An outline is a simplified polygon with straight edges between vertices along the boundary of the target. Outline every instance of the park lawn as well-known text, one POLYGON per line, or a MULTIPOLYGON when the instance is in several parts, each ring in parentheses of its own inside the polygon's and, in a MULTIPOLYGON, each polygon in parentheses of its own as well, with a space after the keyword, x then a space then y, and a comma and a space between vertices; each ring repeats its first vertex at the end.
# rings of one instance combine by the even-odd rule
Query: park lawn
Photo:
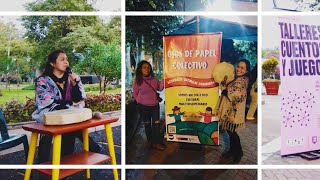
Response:
MULTIPOLYGON (((27 100, 26 96, 33 99, 35 96, 35 92, 34 90, 30 90, 12 89, 0 89, 0 92, 4 95, 0 96, 0 105, 5 105, 7 101, 8 102, 15 99, 22 103, 25 103, 27 100)), ((118 89, 108 90, 107 89, 107 94, 114 94, 121 93, 121 88, 116 88, 118 89)), ((89 94, 92 94, 99 95, 99 91, 92 91, 88 92, 85 93, 89 94)))
POLYGON ((12 89, 1 89, 0 91, 2 94, 2 96, 0 96, 0 105, 5 105, 7 101, 8 102, 13 100, 17 100, 22 103, 25 103, 27 99, 26 97, 33 98, 35 97, 35 92, 34 90, 30 90, 12 89))

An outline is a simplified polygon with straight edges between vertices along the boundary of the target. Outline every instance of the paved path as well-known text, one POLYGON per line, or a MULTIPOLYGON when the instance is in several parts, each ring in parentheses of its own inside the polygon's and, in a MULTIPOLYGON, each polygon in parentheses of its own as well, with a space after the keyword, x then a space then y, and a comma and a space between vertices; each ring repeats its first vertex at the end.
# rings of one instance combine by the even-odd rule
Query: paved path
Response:
POLYGON ((320 178, 320 170, 310 169, 274 169, 272 170, 262 170, 262 180, 316 180, 320 178))

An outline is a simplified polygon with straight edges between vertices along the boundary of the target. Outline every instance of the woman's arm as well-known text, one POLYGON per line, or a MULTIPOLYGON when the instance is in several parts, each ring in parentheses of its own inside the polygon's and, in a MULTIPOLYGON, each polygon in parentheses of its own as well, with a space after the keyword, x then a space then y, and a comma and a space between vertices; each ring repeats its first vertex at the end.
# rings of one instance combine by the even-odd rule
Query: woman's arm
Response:
POLYGON ((136 84, 136 79, 135 81, 134 79, 133 84, 132 90, 134 99, 138 102, 139 87, 137 83, 136 84))
MULTIPOLYGON (((158 91, 162 91, 164 88, 164 79, 163 79, 160 81, 156 79, 157 81, 157 89, 158 91)), ((156 78, 156 77, 155 76, 155 78, 156 78)))
POLYGON ((56 88, 55 88, 53 84, 49 84, 51 83, 55 83, 53 81, 49 81, 49 79, 44 77, 39 77, 36 82, 36 109, 39 110, 47 109, 50 111, 62 109, 66 109, 68 104, 70 105, 73 103, 60 100, 56 97, 59 95, 59 90, 56 88))

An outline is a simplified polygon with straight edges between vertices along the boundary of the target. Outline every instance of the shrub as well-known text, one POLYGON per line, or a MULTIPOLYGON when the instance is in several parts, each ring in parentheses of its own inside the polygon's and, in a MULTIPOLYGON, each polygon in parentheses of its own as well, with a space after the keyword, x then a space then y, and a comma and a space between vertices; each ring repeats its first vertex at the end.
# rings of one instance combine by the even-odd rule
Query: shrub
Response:
POLYGON ((107 95, 103 94, 99 95, 88 94, 86 98, 86 107, 91 109, 92 111, 96 111, 105 112, 119 110, 121 109, 121 94, 113 94, 107 95))
POLYGON ((281 81, 277 79, 274 79, 269 78, 265 79, 261 82, 265 85, 266 82, 275 82, 279 84, 281 83, 281 81))
POLYGON ((84 88, 86 92, 93 91, 99 91, 99 84, 86 84, 85 83, 84 88))
MULTIPOLYGON (((7 123, 12 123, 23 122, 32 121, 32 119, 31 115, 35 110, 35 100, 27 97, 26 96, 27 100, 25 104, 21 103, 16 100, 11 100, 13 101, 8 102, 3 106, 1 107, 3 111, 5 117, 7 121, 7 123)), ((121 94, 105 95, 98 95, 88 94, 86 100, 86 107, 92 109, 93 113, 95 111, 105 112, 119 110, 121 109, 121 94)))
POLYGON ((263 62, 262 67, 262 68, 266 73, 270 74, 274 74, 277 66, 279 63, 277 58, 273 57, 270 58, 263 62))
POLYGON ((34 83, 33 85, 27 86, 21 89, 24 90, 35 90, 36 89, 34 83))
POLYGON ((23 122, 32 121, 31 115, 35 110, 34 100, 28 97, 25 97, 28 99, 24 105, 16 100, 13 100, 9 102, 8 101, 2 109, 5 117, 8 123, 12 123, 23 122))

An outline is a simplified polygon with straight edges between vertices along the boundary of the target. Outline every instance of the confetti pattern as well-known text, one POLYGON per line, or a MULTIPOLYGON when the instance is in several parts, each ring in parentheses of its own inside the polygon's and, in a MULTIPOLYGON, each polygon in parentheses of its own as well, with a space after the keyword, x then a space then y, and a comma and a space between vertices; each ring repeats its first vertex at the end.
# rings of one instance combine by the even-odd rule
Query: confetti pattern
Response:
POLYGON ((288 96, 282 98, 282 107, 281 109, 283 113, 283 119, 282 124, 283 122, 284 127, 290 127, 288 128, 297 127, 308 127, 310 120, 310 115, 312 111, 313 106, 315 103, 315 97, 312 93, 305 90, 301 95, 293 92, 289 90, 288 96))

